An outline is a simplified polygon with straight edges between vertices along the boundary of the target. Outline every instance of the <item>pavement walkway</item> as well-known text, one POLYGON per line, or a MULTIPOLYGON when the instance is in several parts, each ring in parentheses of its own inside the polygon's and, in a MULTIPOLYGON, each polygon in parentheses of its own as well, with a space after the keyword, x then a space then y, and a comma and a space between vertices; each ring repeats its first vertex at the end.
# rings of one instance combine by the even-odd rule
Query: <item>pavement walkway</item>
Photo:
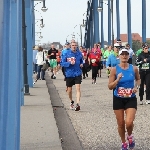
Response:
POLYGON ((25 102, 24 106, 21 107, 21 150, 62 150, 61 141, 59 137, 58 129, 56 123, 54 116, 52 105, 51 106, 50 96, 48 92, 47 86, 45 81, 39 80, 38 81, 34 86, 34 88, 30 88, 30 96, 25 96, 25 102))

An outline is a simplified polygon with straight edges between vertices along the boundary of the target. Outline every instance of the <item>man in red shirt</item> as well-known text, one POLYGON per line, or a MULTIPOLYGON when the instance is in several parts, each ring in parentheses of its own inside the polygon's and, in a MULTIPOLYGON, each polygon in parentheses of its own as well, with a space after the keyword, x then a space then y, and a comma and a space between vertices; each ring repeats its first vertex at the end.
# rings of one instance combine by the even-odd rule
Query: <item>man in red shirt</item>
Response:
POLYGON ((96 84, 96 79, 98 72, 98 68, 100 60, 101 57, 99 52, 96 51, 98 50, 94 48, 92 52, 89 54, 89 59, 88 57, 89 63, 90 65, 91 63, 92 75, 92 84, 96 84))

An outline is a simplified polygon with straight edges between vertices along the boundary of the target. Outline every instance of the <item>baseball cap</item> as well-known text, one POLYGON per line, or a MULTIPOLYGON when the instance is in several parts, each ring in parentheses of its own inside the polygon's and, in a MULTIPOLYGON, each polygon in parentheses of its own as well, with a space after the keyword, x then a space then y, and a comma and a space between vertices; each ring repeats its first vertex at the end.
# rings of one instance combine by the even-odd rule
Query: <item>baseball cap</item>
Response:
POLYGON ((128 52, 129 54, 129 51, 127 49, 123 49, 119 51, 119 55, 123 54, 121 53, 124 52, 128 52))
POLYGON ((117 42, 121 42, 121 39, 117 39, 117 42))
POLYGON ((145 44, 142 44, 142 48, 149 47, 147 43, 143 43, 145 44))
POLYGON ((116 44, 115 42, 114 47, 120 47, 120 46, 117 42, 116 44))
POLYGON ((66 41, 65 45, 69 45, 71 43, 67 42, 66 41))

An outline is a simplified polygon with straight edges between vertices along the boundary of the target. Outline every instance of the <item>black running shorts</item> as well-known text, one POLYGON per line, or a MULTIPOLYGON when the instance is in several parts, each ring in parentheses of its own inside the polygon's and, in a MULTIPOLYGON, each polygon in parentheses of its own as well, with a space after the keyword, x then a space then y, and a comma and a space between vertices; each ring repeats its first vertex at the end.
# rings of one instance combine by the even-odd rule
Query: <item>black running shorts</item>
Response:
POLYGON ((114 96, 113 97, 113 110, 125 109, 123 110, 125 110, 129 108, 133 108, 137 109, 137 99, 135 95, 135 97, 127 98, 122 98, 114 96))
POLYGON ((82 80, 82 76, 78 76, 76 77, 66 77, 66 85, 67 87, 71 87, 76 84, 81 84, 82 80))

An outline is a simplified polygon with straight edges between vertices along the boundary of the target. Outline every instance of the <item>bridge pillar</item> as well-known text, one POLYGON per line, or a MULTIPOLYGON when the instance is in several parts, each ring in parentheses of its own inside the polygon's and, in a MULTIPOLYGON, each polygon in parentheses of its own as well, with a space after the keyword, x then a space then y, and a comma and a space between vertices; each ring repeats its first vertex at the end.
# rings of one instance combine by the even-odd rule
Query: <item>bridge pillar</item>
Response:
POLYGON ((94 43, 98 43, 99 41, 99 14, 97 10, 98 6, 98 0, 94 0, 92 1, 93 3, 93 12, 94 26, 94 43))
POLYGON ((27 65, 28 63, 27 67, 28 79, 28 83, 30 87, 33 87, 33 81, 32 77, 33 73, 33 48, 32 50, 33 44, 33 36, 36 36, 31 34, 33 34, 32 31, 33 31, 32 28, 33 23, 32 20, 33 14, 32 1, 30 0, 25 0, 25 9, 26 13, 25 14, 26 18, 25 16, 26 20, 25 18, 26 22, 26 27, 27 25, 26 30, 27 46, 27 65))
MULTIPOLYGON (((101 47, 104 48, 104 30, 103 23, 104 25, 103 14, 104 14, 102 10, 101 12, 101 34, 100 32, 101 36, 101 47)), ((100 6, 103 10, 103 0, 100 0, 100 6)))
POLYGON ((146 42, 146 0, 142 0, 142 42, 146 42))
POLYGON ((21 17, 22 13, 21 12, 22 4, 20 0, 1 0, 0 3, 0 22, 4 22, 0 24, 0 43, 1 47, 0 52, 0 71, 1 69, 0 78, 0 150, 19 150, 20 148, 20 110, 21 102, 23 95, 22 89, 23 85, 23 73, 21 67, 22 69, 22 51, 21 46, 22 48, 21 34, 22 29, 21 22, 22 22, 21 17))
POLYGON ((119 4, 119 0, 116 0, 116 13, 117 27, 117 39, 120 39, 120 14, 119 7, 120 9, 119 4))
POLYGON ((110 10, 111 6, 110 4, 111 4, 110 0, 108 0, 108 45, 111 45, 111 8, 110 10))
POLYGON ((129 0, 127 0, 127 26, 128 30, 127 28, 128 32, 128 44, 129 42, 131 49, 132 47, 132 38, 131 25, 131 1, 129 0))

